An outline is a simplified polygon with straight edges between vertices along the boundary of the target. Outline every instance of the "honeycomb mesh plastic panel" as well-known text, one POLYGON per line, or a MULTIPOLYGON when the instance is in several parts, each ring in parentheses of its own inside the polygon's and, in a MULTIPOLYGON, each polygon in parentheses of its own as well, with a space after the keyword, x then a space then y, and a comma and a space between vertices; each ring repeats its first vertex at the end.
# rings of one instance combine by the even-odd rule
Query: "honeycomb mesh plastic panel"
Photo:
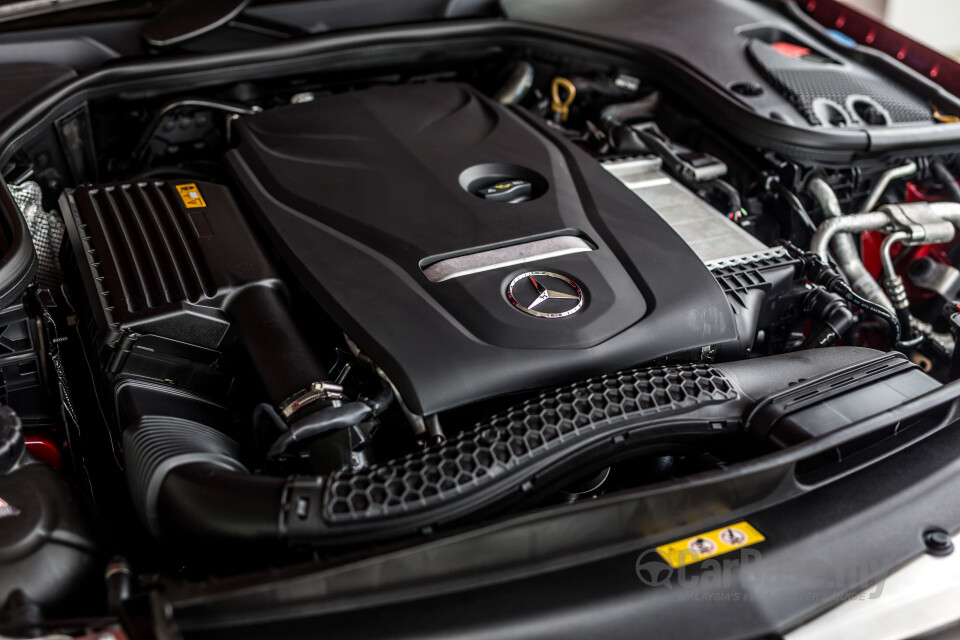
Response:
POLYGON ((827 99, 843 109, 849 122, 859 122, 857 114, 851 113, 847 106, 848 99, 861 96, 869 98, 881 106, 889 113, 893 123, 932 123, 932 112, 924 101, 893 82, 871 72, 838 64, 814 62, 789 58, 777 52, 764 42, 753 40, 749 46, 749 53, 769 82, 803 114, 810 124, 817 126, 825 125, 814 109, 814 102, 818 99, 827 99))
POLYGON ((399 516, 427 509, 501 481, 524 482, 525 475, 517 472, 554 455, 561 455, 572 450, 571 445, 604 431, 658 417, 738 398, 737 392, 720 372, 705 364, 642 369, 599 377, 544 393, 464 432, 444 444, 389 463, 374 466, 355 472, 340 472, 331 476, 325 488, 323 518, 331 524, 399 516))

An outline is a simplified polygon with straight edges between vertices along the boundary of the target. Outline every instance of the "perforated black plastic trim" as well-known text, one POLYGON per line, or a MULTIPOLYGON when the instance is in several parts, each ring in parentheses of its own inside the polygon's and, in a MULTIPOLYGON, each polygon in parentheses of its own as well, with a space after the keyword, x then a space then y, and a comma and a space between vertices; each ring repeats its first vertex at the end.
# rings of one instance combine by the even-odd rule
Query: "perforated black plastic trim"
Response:
POLYGON ((833 63, 815 62, 787 57, 775 51, 767 44, 756 39, 750 43, 748 50, 752 58, 769 82, 803 114, 810 124, 817 126, 826 125, 815 111, 814 102, 819 99, 829 100, 841 109, 850 124, 859 122, 859 117, 849 110, 847 103, 850 98, 864 97, 874 101, 889 113, 892 123, 932 123, 931 110, 924 101, 891 80, 868 71, 833 63))
POLYGON ((797 263, 797 261, 778 250, 772 250, 763 254, 759 254, 753 259, 739 259, 735 261, 717 261, 707 266, 716 278, 723 289, 728 294, 748 291, 763 287, 766 282, 761 273, 765 270, 797 263))
POLYGON ((722 373, 706 365, 684 365, 636 370, 594 378, 544 393, 464 432, 441 446, 390 463, 373 466, 356 472, 342 472, 332 475, 325 489, 323 519, 331 524, 408 515, 478 490, 563 449, 602 430, 614 428, 637 418, 653 417, 735 399, 739 395, 722 373))

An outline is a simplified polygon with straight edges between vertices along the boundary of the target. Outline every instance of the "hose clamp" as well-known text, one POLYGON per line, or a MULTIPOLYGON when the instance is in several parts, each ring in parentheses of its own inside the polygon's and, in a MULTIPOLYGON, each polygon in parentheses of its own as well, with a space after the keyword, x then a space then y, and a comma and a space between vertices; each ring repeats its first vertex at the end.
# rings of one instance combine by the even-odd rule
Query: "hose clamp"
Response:
POLYGON ((314 382, 308 387, 292 395, 279 405, 278 410, 283 419, 288 421, 297 413, 306 407, 320 401, 329 400, 339 401, 345 398, 342 385, 327 382, 314 382))

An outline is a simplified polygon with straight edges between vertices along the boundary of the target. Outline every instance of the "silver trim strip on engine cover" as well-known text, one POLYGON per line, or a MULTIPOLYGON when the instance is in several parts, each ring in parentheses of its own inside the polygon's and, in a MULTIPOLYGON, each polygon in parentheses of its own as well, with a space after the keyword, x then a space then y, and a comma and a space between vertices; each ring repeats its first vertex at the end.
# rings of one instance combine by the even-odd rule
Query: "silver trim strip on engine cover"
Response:
POLYGON ((482 272, 504 267, 517 265, 543 259, 590 251, 595 249, 584 239, 574 236, 559 236, 495 249, 487 250, 442 260, 423 268, 423 272, 431 282, 437 283, 471 274, 482 272))

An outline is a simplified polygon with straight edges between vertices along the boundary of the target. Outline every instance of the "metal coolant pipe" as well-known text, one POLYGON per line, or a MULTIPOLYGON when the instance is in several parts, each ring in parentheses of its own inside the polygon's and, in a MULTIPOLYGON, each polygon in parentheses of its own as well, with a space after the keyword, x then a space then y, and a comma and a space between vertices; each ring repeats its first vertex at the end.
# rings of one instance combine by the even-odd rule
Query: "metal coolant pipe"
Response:
POLYGON ((815 177, 808 186, 808 190, 820 204, 827 218, 814 235, 811 244, 811 250, 825 260, 829 260, 828 249, 832 249, 835 258, 841 270, 850 281, 851 287, 860 295, 894 312, 893 305, 881 286, 873 277, 862 262, 852 233, 881 229, 890 224, 890 218, 885 214, 880 212, 850 216, 844 216, 835 193, 828 183, 821 178, 815 177))

